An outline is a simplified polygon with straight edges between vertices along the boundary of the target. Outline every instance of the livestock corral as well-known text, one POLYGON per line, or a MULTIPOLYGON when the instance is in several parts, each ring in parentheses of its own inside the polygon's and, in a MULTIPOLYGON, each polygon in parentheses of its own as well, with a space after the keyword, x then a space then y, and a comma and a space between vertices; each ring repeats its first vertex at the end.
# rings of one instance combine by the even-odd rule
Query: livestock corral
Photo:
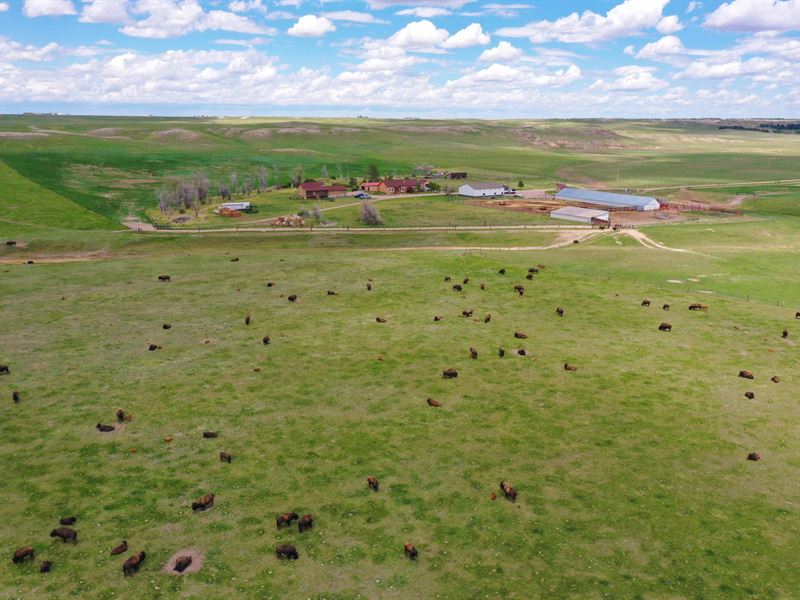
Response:
POLYGON ((742 270, 724 243, 705 254, 674 254, 601 237, 600 242, 538 253, 293 249, 287 239, 242 237, 222 243, 216 238, 153 241, 152 252, 128 246, 102 260, 62 262, 40 257, 27 264, 25 249, 7 249, 4 270, 2 388, 8 400, 0 406, 0 456, 6 467, 0 492, 1 549, 0 592, 4 597, 152 598, 195 597, 322 598, 789 597, 797 586, 798 476, 797 339, 800 329, 793 307, 735 297, 731 292, 756 289, 762 267, 742 270), (641 260, 651 275, 703 282, 693 289, 642 279, 641 260))

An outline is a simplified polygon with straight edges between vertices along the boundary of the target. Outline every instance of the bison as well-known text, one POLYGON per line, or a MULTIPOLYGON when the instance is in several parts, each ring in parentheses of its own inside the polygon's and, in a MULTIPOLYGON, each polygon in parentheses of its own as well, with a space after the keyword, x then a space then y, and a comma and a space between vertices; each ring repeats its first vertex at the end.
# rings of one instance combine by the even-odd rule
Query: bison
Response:
POLYGON ((651 304, 650 300, 646 299, 641 301, 641 306, 645 307, 649 307, 651 304))
POLYGON ((528 269, 528 273, 533 274, 539 273, 539 269, 535 267, 532 267, 528 269))
POLYGON ((523 292, 524 292, 524 286, 518 284, 514 286, 514 291, 518 293, 523 292))
POLYGON ((68 517, 62 518, 59 520, 60 525, 67 526, 73 525, 77 520, 77 518, 73 516, 72 517, 68 517))
POLYGON ((376 317, 376 322, 379 323, 385 323, 388 321, 384 318, 380 317, 376 317))
POLYGON ((472 317, 473 313, 474 313, 474 309, 469 309, 471 310, 462 310, 462 316, 466 318, 472 317))
POLYGON ((221 462, 225 462, 229 464, 232 462, 232 455, 226 452, 223 451, 219 453, 219 457, 221 462))
POLYGON ((277 529, 280 529, 282 525, 286 524, 290 527, 293 521, 299 519, 299 515, 294 512, 287 512, 280 515, 276 518, 276 523, 277 529))
POLYGON ((269 345, 271 341, 271 339, 269 335, 265 335, 262 339, 263 346, 264 345, 269 345))
POLYGON ((160 345, 153 344, 151 343, 148 347, 148 351, 154 351, 158 350, 162 348, 160 345))
POLYGON ((165 323, 162 325, 162 329, 167 330, 171 329, 172 327, 173 326, 169 323, 165 323))
POLYGON ((330 296, 334 296, 338 293, 332 290, 327 290, 327 295, 330 296))
POLYGON ((666 311, 669 311, 670 307, 670 305, 666 303, 662 305, 662 309, 666 311))
POLYGON ((369 282, 367 282, 366 285, 366 289, 367 291, 371 291, 372 289, 372 284, 369 282))
POLYGON ((752 400, 756 397, 755 396, 754 392, 750 391, 746 392, 745 392, 744 396, 748 399, 752 400))
POLYGON ((235 257, 231 259, 230 258, 230 262, 239 262, 239 257, 235 257))
POLYGON ((532 280, 533 278, 533 273, 529 273, 526 275, 526 279, 528 280, 532 280))
POLYGON ((458 377, 458 373, 456 369, 452 368, 448 368, 443 371, 442 377, 445 379, 449 379, 456 378, 458 377))
POLYGON ((788 338, 789 334, 788 330, 786 329, 785 328, 782 332, 782 338, 784 339, 788 338))
POLYGON ((17 245, 17 242, 14 240, 9 240, 5 242, 7 246, 11 247, 17 245))
POLYGON ((128 544, 126 540, 123 540, 121 544, 110 551, 111 556, 116 555, 118 555, 128 551, 128 544))
POLYGON ((0 365, 0 375, 3 375, 10 374, 10 367, 7 365, 0 365))
POLYGON ((750 379, 754 379, 754 375, 749 371, 745 370, 740 370, 738 376, 741 378, 750 379))
POLYGON ((779 383, 781 382, 781 378, 778 376, 776 375, 772 377, 771 380, 774 383, 779 383))
POLYGON ((110 432, 115 431, 115 426, 98 423, 96 426, 97 430, 101 432, 110 432))
POLYGON ((287 299, 291 302, 295 302, 297 299, 297 295, 295 294, 291 294, 293 295, 289 295, 287 299))
POLYGON ((55 529, 50 532, 50 537, 56 537, 61 538, 63 543, 68 543, 77 544, 77 532, 73 529, 66 527, 62 527, 55 529))
POLYGON ((418 556, 418 551, 414 545, 406 543, 404 546, 404 553, 408 558, 412 560, 416 560, 418 556))
POLYGON ((689 305, 689 310, 700 311, 704 311, 708 310, 709 307, 707 305, 703 305, 699 303, 693 303, 689 305))
POLYGON ((137 572, 144 561, 146 556, 144 551, 140 551, 139 553, 133 555, 127 559, 124 563, 122 568, 124 576, 129 576, 137 572))
POLYGON ((432 407, 441 407, 442 405, 440 402, 432 398, 427 398, 427 404, 432 407))
POLYGON ((449 276, 445 276, 444 278, 444 282, 451 282, 451 277, 449 276))
POLYGON ((14 390, 12 393, 12 399, 14 403, 19 403, 20 399, 20 395, 19 391, 14 390))
POLYGON ((469 283, 469 277, 465 277, 463 280, 463 284, 465 285, 469 283))
POLYGON ((516 354, 519 356, 527 356, 527 352, 524 348, 520 348, 516 350, 516 354))
POLYGON ((294 545, 288 544, 283 544, 276 547, 276 556, 281 559, 296 560, 299 558, 299 554, 294 545))
POLYGON ((434 315, 433 320, 434 322, 438 322, 442 320, 443 318, 442 316, 434 315))
POLYGON ((528 336, 524 332, 518 331, 514 333, 514 337, 517 339, 527 339, 528 336))
POLYGON ((214 431, 204 431, 202 435, 202 437, 208 439, 217 438, 218 436, 218 432, 214 431))
POLYGON ((486 284, 482 282, 480 285, 480 289, 483 290, 487 289, 486 288, 485 285, 486 284))
POLYGON ((800 319, 800 312, 796 312, 795 317, 795 319, 800 319))
POLYGON ((562 317, 563 317, 565 312, 563 308, 557 306, 556 311, 557 316, 562 317))
POLYGON ((52 566, 52 562, 50 561, 43 561, 40 565, 40 569, 39 569, 41 573, 45 573, 50 572, 52 566))
POLYGON ((502 358, 505 356, 505 351, 504 347, 500 346, 498 349, 498 355, 501 359, 502 358))
POLYGON ((121 423, 125 421, 125 413, 122 409, 118 409, 115 413, 118 422, 121 423))
POLYGON ((452 290, 457 292, 461 292, 463 288, 462 287, 460 284, 456 284, 452 286, 452 290))
POLYGON ((161 275, 157 277, 160 282, 169 282, 171 281, 171 277, 168 275, 161 275))
POLYGON ((488 323, 490 322, 492 317, 491 314, 487 314, 484 318, 484 323, 488 323))
POLYGON ((577 371, 577 367, 574 366, 569 363, 565 363, 564 366, 564 370, 566 371, 573 372, 577 371))
POLYGON ((470 357, 473 359, 477 359, 478 357, 478 353, 476 349, 472 347, 470 347, 469 350, 470 357))
POLYGON ((298 528, 301 533, 309 529, 312 529, 314 523, 312 514, 304 514, 298 521, 298 528))
POLYGON ((661 331, 671 331, 672 327, 672 325, 668 323, 664 322, 663 322, 659 325, 658 330, 661 331))
POLYGON ((517 492, 509 483, 505 481, 500 481, 500 489, 504 494, 506 498, 513 502, 516 502, 517 492))
POLYGON ((270 281, 266 283, 266 287, 270 288, 273 287, 274 287, 275 283, 270 281))
POLYGON ((245 325, 248 326, 251 324, 251 316, 249 313, 245 318, 245 325))
POLYGON ((13 555, 12 559, 13 563, 18 564, 26 560, 33 560, 35 555, 35 550, 31 547, 24 547, 16 550, 13 555))
POLYGON ((377 492, 379 489, 379 481, 374 477, 371 476, 367 478, 368 487, 374 491, 377 492))
POLYGON ((505 268, 501 268, 498 272, 500 275, 504 275, 506 274, 506 270, 505 268))
POLYGON ((761 459, 761 455, 756 452, 752 452, 747 455, 747 460, 752 461, 758 461, 761 459))
POLYGON ((210 509, 214 505, 215 495, 212 493, 208 493, 199 498, 199 499, 191 504, 191 509, 194 511, 204 511, 210 509))
POLYGON ((192 561, 192 556, 181 556, 176 559, 175 564, 173 568, 174 571, 181 573, 187 569, 191 565, 192 561))

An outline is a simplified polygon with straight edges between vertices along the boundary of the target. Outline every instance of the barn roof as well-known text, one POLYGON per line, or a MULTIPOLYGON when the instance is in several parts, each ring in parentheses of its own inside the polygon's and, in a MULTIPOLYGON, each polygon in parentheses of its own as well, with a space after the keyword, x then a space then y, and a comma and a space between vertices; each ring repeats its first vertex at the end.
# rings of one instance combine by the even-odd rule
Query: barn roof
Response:
POLYGON ((659 201, 656 198, 652 197, 603 192, 594 190, 571 188, 564 188, 556 194, 556 198, 562 200, 568 200, 613 206, 643 207, 659 201))
POLYGON ((496 182, 476 182, 472 183, 464 184, 476 190, 482 190, 493 189, 504 188, 503 184, 496 182))
POLYGON ((416 187, 422 184, 423 182, 422 180, 405 178, 401 179, 393 179, 389 178, 384 181, 387 187, 416 187))
POLYGON ((319 182, 311 181, 309 182, 305 182, 301 183, 298 187, 303 190, 312 192, 317 191, 324 191, 328 189, 327 186, 319 182))
POLYGON ((604 220, 608 220, 609 215, 607 211, 583 208, 574 206, 566 206, 550 212, 550 216, 569 216, 589 219, 596 218, 604 220))

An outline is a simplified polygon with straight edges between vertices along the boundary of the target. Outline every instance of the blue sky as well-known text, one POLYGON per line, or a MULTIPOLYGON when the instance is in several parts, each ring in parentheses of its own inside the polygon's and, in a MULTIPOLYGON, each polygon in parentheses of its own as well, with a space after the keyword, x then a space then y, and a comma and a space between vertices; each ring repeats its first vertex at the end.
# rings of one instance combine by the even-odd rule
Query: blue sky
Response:
POLYGON ((800 117, 800 0, 576 0, 572 1, 370 0, 0 0, 0 112, 47 111, 93 114, 387 116, 512 118, 517 117, 800 117))

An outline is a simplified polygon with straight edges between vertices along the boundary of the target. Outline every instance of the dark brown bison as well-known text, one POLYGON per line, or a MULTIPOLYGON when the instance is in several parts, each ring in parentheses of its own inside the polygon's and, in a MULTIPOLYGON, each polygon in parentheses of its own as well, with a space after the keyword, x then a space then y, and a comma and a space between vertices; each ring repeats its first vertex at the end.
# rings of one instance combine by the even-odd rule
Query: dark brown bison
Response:
POLYGON ((761 459, 761 455, 756 452, 752 452, 747 455, 747 460, 752 461, 758 461, 761 459))
POLYGON ((412 560, 416 560, 418 556, 418 551, 414 545, 406 543, 404 546, 404 553, 408 558, 412 560))
POLYGON ((273 287, 274 287, 275 283, 270 281, 266 283, 266 287, 270 288, 273 287))
POLYGON ((703 305, 699 303, 693 303, 689 305, 689 310, 700 311, 704 311, 708 310, 709 307, 707 305, 703 305))
POLYGON ((668 311, 670 309, 670 305, 666 303, 662 305, 662 309, 666 311, 668 311))
POLYGON ((50 537, 57 537, 61 539, 63 543, 68 543, 77 544, 77 532, 73 529, 66 527, 62 527, 55 529, 50 532, 50 537))
POLYGON ((304 514, 298 521, 298 528, 301 533, 309 529, 312 529, 314 523, 312 514, 304 514))
POLYGON ((118 409, 115 413, 118 422, 121 423, 125 421, 125 413, 122 409, 118 409))
POLYGON ((532 267, 528 269, 528 273, 534 274, 539 273, 539 269, 535 267, 532 267))
POLYGON ((651 304, 650 300, 646 299, 641 301, 641 306, 649 307, 651 304))
POLYGON ((235 257, 231 259, 230 258, 230 262, 239 262, 239 257, 235 257))
POLYGON ((59 520, 60 525, 67 526, 74 525, 77 520, 77 518, 73 516, 72 517, 68 517, 62 518, 59 520))
POLYGON ((191 565, 192 561, 192 556, 181 556, 176 559, 174 567, 173 566, 174 571, 181 573, 185 570, 191 565))
POLYGON ((269 335, 267 335, 263 337, 262 340, 263 345, 269 345, 271 341, 271 339, 269 335))
POLYGON ((746 392, 745 392, 744 396, 748 399, 752 400, 756 397, 755 396, 754 392, 750 391, 746 392))
POLYGON ((16 246, 17 244, 18 243, 14 240, 9 240, 5 242, 7 246, 16 246))
POLYGON ((506 270, 505 268, 501 268, 498 272, 499 274, 504 275, 506 274, 506 270))
POLYGON ((800 319, 800 312, 796 312, 795 317, 795 319, 800 319))
POLYGON ((337 295, 337 292, 331 290, 327 290, 327 295, 329 296, 333 296, 337 295))
POLYGON ((456 369, 452 368, 448 368, 443 371, 442 377, 445 379, 457 378, 458 377, 458 373, 456 369))
POLYGON ((506 498, 513 502, 515 502, 517 496, 517 492, 509 483, 505 481, 500 481, 500 489, 504 494, 506 498))
POLYGON ((18 564, 26 560, 33 560, 35 555, 35 550, 31 547, 24 547, 16 550, 13 555, 12 559, 13 563, 18 564))
POLYGON ((514 333, 514 337, 517 339, 527 339, 528 336, 524 332, 518 331, 514 333))
POLYGON ((534 276, 533 273, 529 273, 526 275, 526 279, 528 280, 532 280, 534 276))
POLYGON ((557 306, 556 311, 557 316, 562 317, 563 317, 565 312, 563 308, 557 306))
POLYGON ((776 375, 772 377, 771 380, 774 383, 779 383, 781 382, 781 378, 778 376, 776 375))
POLYGON ((574 239, 572 243, 574 244, 578 244, 581 242, 577 239, 574 239))
POLYGON ((434 322, 438 322, 442 320, 443 317, 442 316, 434 315, 433 320, 434 322))
POLYGON ((19 403, 20 399, 20 395, 19 391, 14 390, 12 393, 12 399, 14 403, 19 403))
POLYGON ((371 291, 372 289, 372 285, 369 281, 368 283, 367 281, 366 286, 367 291, 371 291))
POLYGON ((518 284, 514 286, 514 291, 518 293, 523 292, 524 292, 524 286, 518 284))
POLYGON ((111 556, 112 555, 118 555, 128 551, 128 544, 126 540, 123 540, 121 544, 110 551, 111 556))
POLYGON ((276 518, 276 525, 279 530, 283 524, 285 524, 290 527, 293 521, 299 519, 299 515, 294 512, 287 512, 280 515, 276 518))
POLYGON ((208 439, 217 438, 218 436, 218 432, 214 431, 204 431, 202 435, 202 437, 208 439))
POLYGON ((663 322, 659 325, 658 330, 661 331, 671 331, 672 327, 672 325, 668 323, 664 322, 663 322))
POLYGON ((221 462, 225 462, 229 464, 232 462, 232 455, 224 451, 219 453, 219 457, 221 462))
POLYGON ((782 338, 784 339, 788 338, 789 334, 788 330, 786 329, 785 328, 782 332, 782 338))
POLYGON ((367 481, 369 488, 376 492, 379 490, 379 481, 374 477, 371 476, 367 478, 367 481))
POLYGON ((162 282, 169 282, 171 281, 171 277, 168 275, 160 275, 159 277, 158 275, 158 280, 162 282))
POLYGON ((491 320, 491 314, 487 314, 484 318, 484 323, 489 323, 491 320))
POLYGON ((251 323, 251 316, 249 313, 245 318, 245 325, 249 326, 251 323))
POLYGON ((445 276, 444 278, 444 282, 451 282, 451 277, 449 276, 445 276))
POLYGON ((485 287, 485 283, 482 282, 480 285, 480 289, 483 290, 487 289, 485 287))
POLYGON ((478 353, 476 349, 470 346, 469 351, 470 358, 475 359, 479 358, 478 357, 478 353))
POLYGON ((144 550, 138 553, 133 555, 127 559, 124 563, 122 568, 124 576, 129 576, 137 572, 144 561, 146 556, 144 550))
POLYGON ((385 323, 388 321, 384 318, 380 317, 376 317, 376 322, 379 323, 385 323))
POLYGON ((115 426, 98 423, 96 426, 97 430, 101 432, 110 432, 115 431, 115 426))
POLYGON ((40 569, 39 569, 41 573, 45 573, 50 572, 52 566, 52 562, 50 561, 43 561, 40 565, 40 569))
POLYGON ((519 356, 527 356, 527 352, 524 348, 520 348, 516 350, 516 354, 519 356))
POLYGON ((191 507, 193 511, 204 511, 210 509, 214 505, 215 496, 212 492, 204 495, 194 502, 192 502, 191 507))
POLYGON ((295 294, 293 294, 288 296, 288 300, 291 302, 295 302, 297 299, 297 295, 295 294))
POLYGON ((432 407, 441 407, 442 405, 440 402, 432 398, 427 398, 427 404, 432 407))
POLYGON ((469 283, 469 277, 465 277, 463 280, 463 284, 465 285, 469 283))
POLYGON ((452 290, 457 292, 461 292, 463 288, 462 287, 460 284, 456 284, 452 286, 452 290))
POLYGON ((573 372, 577 371, 577 367, 574 366, 569 363, 565 363, 564 366, 564 370, 566 371, 573 372))
POLYGON ((505 356, 505 351, 504 347, 500 346, 498 349, 498 355, 501 359, 502 358, 505 356))
POLYGON ((152 343, 148 346, 148 350, 150 351, 154 351, 158 350, 162 348, 160 345, 152 344, 152 343))
POLYGON ((474 309, 469 309, 471 310, 462 310, 462 316, 466 318, 472 317, 473 313, 474 313, 474 309))
POLYGON ((167 330, 171 329, 172 327, 173 326, 169 323, 165 323, 162 325, 162 329, 167 330))
POLYGON ((299 554, 294 545, 288 544, 283 544, 276 547, 276 556, 280 559, 298 560, 299 554))
POLYGON ((0 365, 0 375, 3 375, 10 374, 10 367, 7 365, 0 365))
POLYGON ((740 370, 738 376, 741 378, 750 379, 754 379, 754 375, 749 371, 745 370, 740 370))

